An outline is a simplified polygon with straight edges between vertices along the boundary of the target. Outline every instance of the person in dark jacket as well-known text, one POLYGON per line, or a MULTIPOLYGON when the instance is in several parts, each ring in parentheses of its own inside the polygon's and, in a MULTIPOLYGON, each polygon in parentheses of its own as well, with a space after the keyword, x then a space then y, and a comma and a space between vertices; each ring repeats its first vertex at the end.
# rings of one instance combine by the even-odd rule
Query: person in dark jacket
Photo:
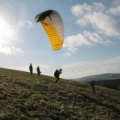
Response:
POLYGON ((29 67, 30 72, 31 76, 33 72, 33 68, 31 63, 29 67))
POLYGON ((57 69, 54 73, 54 76, 57 78, 55 82, 57 83, 60 78, 59 79, 61 72, 62 74, 62 69, 58 70, 57 69))
POLYGON ((40 76, 41 71, 40 70, 39 65, 37 68, 37 74, 40 76))
POLYGON ((95 95, 95 81, 94 80, 90 82, 91 87, 92 85, 92 90, 95 95))

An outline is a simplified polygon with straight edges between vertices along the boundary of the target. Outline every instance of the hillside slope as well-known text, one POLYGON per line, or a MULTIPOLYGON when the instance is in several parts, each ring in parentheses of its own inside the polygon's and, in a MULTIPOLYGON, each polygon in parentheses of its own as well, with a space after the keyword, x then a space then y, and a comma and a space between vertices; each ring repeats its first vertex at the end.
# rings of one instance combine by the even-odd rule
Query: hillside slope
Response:
POLYGON ((93 94, 90 85, 85 83, 80 83, 75 81, 65 80, 64 79, 60 80, 56 85, 55 80, 55 78, 49 76, 41 75, 40 77, 35 74, 32 76, 27 72, 23 72, 19 71, 4 69, 1 68, 0 71, 0 120, 55 120, 119 120, 120 118, 120 92, 102 87, 96 86, 96 94, 93 94))

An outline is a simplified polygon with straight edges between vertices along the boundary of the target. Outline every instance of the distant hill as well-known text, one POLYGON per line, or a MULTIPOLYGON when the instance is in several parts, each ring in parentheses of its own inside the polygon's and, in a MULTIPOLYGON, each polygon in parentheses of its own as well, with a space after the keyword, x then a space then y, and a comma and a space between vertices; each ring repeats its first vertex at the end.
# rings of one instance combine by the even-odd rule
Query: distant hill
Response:
POLYGON ((96 85, 98 85, 109 88, 113 89, 118 90, 120 91, 120 78, 116 79, 118 78, 112 78, 114 79, 102 80, 103 81, 100 80, 95 82, 96 85))
POLYGON ((31 75, 27 72, 13 70, 0 68, 0 120, 119 120, 120 118, 120 92, 118 91, 102 87, 96 85, 95 88, 96 94, 93 94, 92 91, 91 86, 87 83, 83 83, 70 80, 61 79, 58 83, 55 83, 55 78, 50 76, 42 75, 40 77, 36 74, 31 75))
POLYGON ((89 81, 93 80, 97 81, 101 80, 114 79, 112 78, 119 79, 120 77, 120 73, 104 73, 106 74, 101 74, 88 76, 80 78, 74 79, 77 81, 89 82, 89 81))
POLYGON ((118 90, 120 90, 120 73, 109 73, 105 74, 93 75, 81 78, 76 79, 76 81, 86 82, 90 82, 90 81, 94 80, 96 85, 100 85, 106 87, 118 90))

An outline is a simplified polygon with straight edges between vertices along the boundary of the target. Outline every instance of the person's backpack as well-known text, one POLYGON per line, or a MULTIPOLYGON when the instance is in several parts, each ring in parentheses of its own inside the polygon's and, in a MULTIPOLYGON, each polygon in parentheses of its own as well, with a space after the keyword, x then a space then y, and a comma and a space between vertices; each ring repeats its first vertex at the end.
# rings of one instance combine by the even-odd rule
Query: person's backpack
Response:
POLYGON ((54 73, 54 76, 57 77, 59 73, 59 71, 57 69, 54 73))

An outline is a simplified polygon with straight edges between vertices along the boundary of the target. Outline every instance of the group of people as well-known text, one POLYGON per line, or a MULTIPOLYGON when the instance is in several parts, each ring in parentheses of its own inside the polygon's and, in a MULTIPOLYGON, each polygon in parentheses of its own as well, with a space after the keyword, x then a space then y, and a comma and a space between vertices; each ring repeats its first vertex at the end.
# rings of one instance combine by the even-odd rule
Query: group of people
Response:
MULTIPOLYGON (((58 70, 56 69, 54 73, 54 77, 56 77, 56 79, 55 83, 57 83, 60 79, 60 74, 62 73, 62 69, 58 70)), ((92 88, 93 93, 95 94, 95 81, 91 81, 90 84, 92 88)), ((31 63, 29 67, 30 72, 31 76, 33 73, 33 67, 31 63)), ((36 71, 37 69, 37 74, 40 76, 41 73, 40 68, 38 65, 37 67, 36 71)))
MULTIPOLYGON (((58 70, 55 70, 54 75, 56 78, 57 78, 55 82, 57 83, 60 78, 60 74, 62 73, 62 69, 58 70)), ((33 67, 31 63, 29 67, 30 72, 31 76, 33 73, 33 67)), ((38 65, 37 67, 36 71, 37 69, 37 74, 40 76, 41 73, 40 68, 38 65)))
MULTIPOLYGON (((31 63, 29 67, 30 72, 31 76, 33 73, 33 67, 31 63)), ((36 71, 37 69, 37 74, 40 76, 41 73, 40 68, 38 65, 37 67, 36 71)))

